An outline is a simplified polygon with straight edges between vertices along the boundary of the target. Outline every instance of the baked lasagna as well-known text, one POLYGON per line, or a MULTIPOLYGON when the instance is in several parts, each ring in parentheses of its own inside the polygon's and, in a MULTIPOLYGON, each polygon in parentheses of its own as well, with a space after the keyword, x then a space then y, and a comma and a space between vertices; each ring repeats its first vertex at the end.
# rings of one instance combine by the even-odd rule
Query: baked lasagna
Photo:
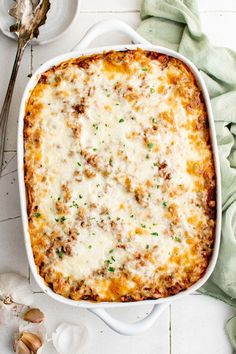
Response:
POLYGON ((27 195, 29 230, 34 258, 40 275, 53 291, 65 297, 75 300, 122 302, 161 298, 173 295, 188 288, 202 277, 208 265, 214 247, 216 198, 215 186, 216 180, 206 108, 202 94, 192 73, 186 65, 176 58, 150 51, 137 49, 122 51, 111 51, 67 60, 41 74, 26 104, 24 125, 25 169, 25 182, 27 195))

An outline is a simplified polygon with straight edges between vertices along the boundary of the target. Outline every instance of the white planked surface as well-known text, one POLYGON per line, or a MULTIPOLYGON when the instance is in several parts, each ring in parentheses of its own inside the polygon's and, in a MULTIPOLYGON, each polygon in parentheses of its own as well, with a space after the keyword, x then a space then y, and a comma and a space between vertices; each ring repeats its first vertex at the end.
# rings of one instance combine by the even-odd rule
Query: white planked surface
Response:
MULTIPOLYGON (((91 334, 91 347, 83 354, 108 354, 112 353, 141 354, 233 354, 233 350, 229 344, 224 331, 225 321, 235 312, 230 307, 218 301, 202 295, 192 295, 171 305, 162 315, 157 323, 147 332, 136 337, 122 337, 114 333, 99 320, 85 310, 77 310, 57 303, 42 293, 38 293, 39 289, 31 278, 31 283, 35 293, 35 304, 45 311, 47 319, 47 326, 50 333, 61 321, 67 321, 72 323, 83 322, 89 327, 91 334)), ((142 0, 81 0, 81 12, 76 22, 66 36, 57 42, 41 47, 28 48, 23 60, 15 89, 8 126, 8 137, 6 148, 4 173, 0 180, 0 271, 17 271, 24 275, 29 276, 28 266, 24 248, 18 197, 16 169, 16 144, 17 114, 22 93, 27 80, 27 76, 42 63, 52 57, 67 51, 76 44, 90 26, 100 20, 110 18, 118 18, 124 20, 135 28, 139 23, 139 11, 142 0)), ((228 46, 236 50, 235 32, 236 14, 236 0, 199 0, 203 29, 208 34, 211 41, 218 45, 228 46)), ((1 68, 0 103, 2 103, 8 82, 15 51, 15 42, 5 38, 0 33, 0 64, 1 68)), ((122 318, 128 321, 133 321, 144 315, 151 308, 144 306, 133 309, 116 309, 111 312, 118 318, 122 318)), ((122 35, 112 33, 96 39, 96 45, 128 43, 128 39, 122 35)), ((9 348, 10 338, 3 333, 3 329, 0 326, 0 354, 7 354, 13 353, 9 348)), ((44 354, 56 354, 49 344, 44 350, 44 354)))

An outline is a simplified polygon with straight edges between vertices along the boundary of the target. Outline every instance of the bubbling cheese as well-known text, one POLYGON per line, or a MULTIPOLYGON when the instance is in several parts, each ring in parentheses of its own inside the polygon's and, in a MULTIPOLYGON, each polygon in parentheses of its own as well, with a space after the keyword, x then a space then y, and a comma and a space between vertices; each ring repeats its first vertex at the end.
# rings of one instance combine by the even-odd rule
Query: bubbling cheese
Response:
POLYGON ((25 177, 28 199, 29 229, 35 261, 41 275, 55 292, 76 300, 85 299, 96 301, 130 301, 169 296, 187 288, 199 279, 206 270, 214 242, 215 222, 215 174, 205 106, 201 93, 190 70, 177 59, 156 53, 138 49, 133 51, 104 53, 66 61, 42 74, 27 103, 25 119, 25 177))

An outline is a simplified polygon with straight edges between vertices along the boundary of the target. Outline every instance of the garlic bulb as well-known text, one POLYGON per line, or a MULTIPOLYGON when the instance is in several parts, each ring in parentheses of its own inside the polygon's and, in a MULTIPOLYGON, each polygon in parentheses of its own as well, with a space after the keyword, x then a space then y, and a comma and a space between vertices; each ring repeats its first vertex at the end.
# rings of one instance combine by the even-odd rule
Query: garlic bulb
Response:
POLYGON ((46 329, 44 325, 40 323, 41 324, 37 324, 33 323, 32 324, 24 325, 20 325, 19 330, 19 331, 15 336, 13 343, 13 348, 16 353, 18 353, 20 349, 21 350, 23 354, 28 354, 28 349, 30 354, 35 353, 40 354, 41 351, 44 343, 46 340, 46 329))
POLYGON ((0 274, 0 303, 5 305, 18 304, 30 305, 33 301, 33 294, 30 288, 27 278, 15 273, 2 273, 4 274, 0 274))
POLYGON ((89 342, 89 332, 86 326, 81 324, 77 325, 73 325, 66 323, 62 323, 57 327, 55 332, 52 334, 52 338, 53 344, 55 348, 59 354, 78 354, 88 346, 89 342))

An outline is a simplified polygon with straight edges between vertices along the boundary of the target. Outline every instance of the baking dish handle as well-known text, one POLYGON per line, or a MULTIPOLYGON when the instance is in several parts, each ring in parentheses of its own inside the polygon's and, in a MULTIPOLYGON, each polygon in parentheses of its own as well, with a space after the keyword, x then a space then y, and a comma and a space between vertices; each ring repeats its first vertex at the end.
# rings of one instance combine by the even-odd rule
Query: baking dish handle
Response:
POLYGON ((137 33, 134 29, 124 22, 119 20, 104 20, 100 22, 99 22, 91 27, 81 40, 76 46, 72 48, 72 51, 89 48, 88 47, 93 40, 99 36, 108 32, 115 31, 121 32, 129 36, 133 42, 133 43, 138 44, 151 44, 147 41, 137 33))
POLYGON ((158 304, 154 305, 151 312, 143 319, 139 321, 132 323, 128 323, 120 321, 114 318, 103 308, 101 308, 89 309, 89 311, 93 313, 101 319, 113 330, 120 334, 130 336, 138 334, 143 332, 150 328, 154 323, 166 307, 169 306, 169 303, 165 303, 161 304, 158 304))

